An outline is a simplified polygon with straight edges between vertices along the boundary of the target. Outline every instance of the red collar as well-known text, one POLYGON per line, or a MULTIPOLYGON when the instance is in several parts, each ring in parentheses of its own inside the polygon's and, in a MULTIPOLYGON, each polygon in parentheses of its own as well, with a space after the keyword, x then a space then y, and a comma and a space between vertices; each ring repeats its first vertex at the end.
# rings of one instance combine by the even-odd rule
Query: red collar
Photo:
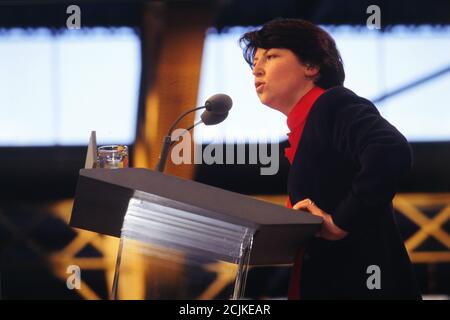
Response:
POLYGON ((291 164, 292 164, 298 145, 300 141, 303 129, 308 115, 312 107, 317 99, 325 90, 319 87, 314 87, 304 95, 297 103, 292 109, 289 113, 287 119, 287 124, 290 130, 290 133, 288 133, 288 138, 290 147, 285 148, 285 155, 288 159, 291 164))
POLYGON ((295 130, 306 121, 307 116, 317 98, 322 94, 325 90, 319 87, 315 86, 304 95, 290 111, 287 117, 287 124, 291 132, 295 130))

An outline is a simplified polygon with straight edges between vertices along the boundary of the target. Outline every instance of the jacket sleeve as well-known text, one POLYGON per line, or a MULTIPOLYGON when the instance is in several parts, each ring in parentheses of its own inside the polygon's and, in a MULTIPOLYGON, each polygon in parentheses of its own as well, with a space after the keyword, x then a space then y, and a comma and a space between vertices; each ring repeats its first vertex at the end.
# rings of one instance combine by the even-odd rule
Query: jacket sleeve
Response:
POLYGON ((344 199, 331 214, 336 225, 349 232, 355 231, 372 222, 376 215, 385 212, 385 208, 389 205, 393 198, 400 180, 410 171, 412 164, 412 156, 411 149, 406 139, 396 128, 383 118, 372 103, 359 97, 355 97, 335 107, 330 127, 332 128, 332 142, 337 151, 345 153, 346 157, 351 157, 359 169, 352 182, 350 190, 344 199))

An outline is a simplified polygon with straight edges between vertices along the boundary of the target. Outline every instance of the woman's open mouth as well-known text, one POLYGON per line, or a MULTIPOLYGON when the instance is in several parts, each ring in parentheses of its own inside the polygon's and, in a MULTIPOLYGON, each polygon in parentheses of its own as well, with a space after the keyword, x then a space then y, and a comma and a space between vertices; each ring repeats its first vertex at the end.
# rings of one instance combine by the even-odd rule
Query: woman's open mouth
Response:
POLYGON ((259 93, 261 93, 263 90, 265 83, 263 82, 256 82, 255 85, 256 91, 259 93))

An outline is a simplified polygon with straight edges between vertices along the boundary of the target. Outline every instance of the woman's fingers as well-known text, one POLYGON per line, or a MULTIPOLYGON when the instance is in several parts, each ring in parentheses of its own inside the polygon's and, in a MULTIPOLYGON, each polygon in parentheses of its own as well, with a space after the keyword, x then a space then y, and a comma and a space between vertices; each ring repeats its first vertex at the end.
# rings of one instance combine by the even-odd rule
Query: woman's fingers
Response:
POLYGON ((320 237, 329 240, 339 240, 343 238, 347 235, 347 232, 338 228, 334 223, 331 216, 326 213, 319 208, 311 199, 307 198, 300 201, 296 203, 293 207, 293 209, 298 210, 302 210, 302 209, 306 210, 315 215, 323 218, 323 223, 321 227, 315 234, 316 237, 320 237))
POLYGON ((305 199, 296 203, 293 207, 293 209, 297 210, 306 209, 311 213, 317 216, 323 217, 325 215, 324 214, 321 209, 317 207, 313 201, 307 198, 308 199, 305 199))
POLYGON ((342 234, 334 224, 330 215, 321 210, 312 200, 307 198, 300 201, 296 203, 293 207, 293 209, 298 210, 306 210, 315 215, 323 218, 323 223, 321 227, 315 234, 316 237, 320 237, 329 240, 340 240, 346 236, 346 232, 343 230, 342 234))
POLYGON ((302 209, 306 208, 312 204, 314 204, 313 201, 307 198, 307 199, 302 200, 296 203, 293 207, 293 209, 298 210, 298 209, 302 209))

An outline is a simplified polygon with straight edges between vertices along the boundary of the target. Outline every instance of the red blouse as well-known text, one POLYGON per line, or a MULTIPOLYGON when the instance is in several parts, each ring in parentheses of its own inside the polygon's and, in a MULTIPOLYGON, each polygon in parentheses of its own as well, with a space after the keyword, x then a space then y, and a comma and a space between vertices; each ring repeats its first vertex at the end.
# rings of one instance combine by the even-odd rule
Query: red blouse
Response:
MULTIPOLYGON (((302 135, 303 129, 309 113, 313 105, 317 99, 325 90, 318 87, 314 87, 304 95, 297 103, 289 113, 287 119, 287 124, 290 131, 288 134, 288 138, 290 147, 285 148, 285 155, 292 165, 295 154, 302 135)), ((288 299, 300 299, 300 279, 303 255, 304 253, 304 248, 300 248, 295 260, 293 268, 289 286, 288 299)), ((293 208, 288 197, 286 204, 287 208, 293 208)))

